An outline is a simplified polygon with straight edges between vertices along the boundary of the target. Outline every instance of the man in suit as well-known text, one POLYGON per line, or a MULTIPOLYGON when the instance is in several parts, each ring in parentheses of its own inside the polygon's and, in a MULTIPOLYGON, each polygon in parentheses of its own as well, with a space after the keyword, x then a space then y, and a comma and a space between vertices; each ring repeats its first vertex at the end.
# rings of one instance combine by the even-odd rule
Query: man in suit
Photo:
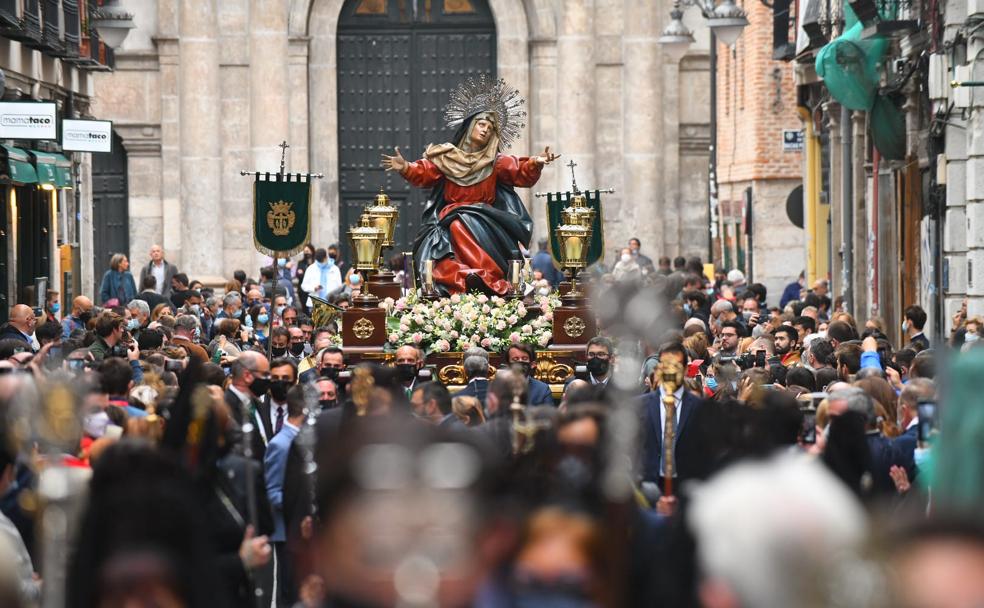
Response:
MULTIPOLYGON (((651 383, 657 389, 641 397, 641 426, 643 434, 643 480, 657 482, 662 490, 664 483, 665 468, 663 443, 667 411, 663 399, 666 395, 664 387, 661 383, 657 366, 650 379, 651 383)), ((691 461, 690 455, 693 451, 691 444, 695 437, 688 424, 700 407, 702 401, 687 391, 682 383, 673 392, 676 402, 674 416, 673 482, 677 484, 695 476, 697 463, 691 461)), ((686 352, 682 345, 674 342, 664 345, 658 353, 661 360, 665 357, 678 357, 685 369, 688 362, 686 352)))
MULTIPOLYGON (((291 558, 287 548, 288 537, 301 528, 301 521, 294 521, 304 509, 297 503, 304 498, 298 495, 296 484, 302 482, 304 459, 290 456, 296 450, 295 441, 305 421, 304 409, 305 401, 303 388, 294 384, 283 396, 286 408, 286 418, 281 420, 282 428, 269 440, 263 460, 266 494, 273 512, 274 530, 270 537, 275 552, 277 588, 278 592, 277 605, 292 605, 295 600, 291 558), (289 478, 293 486, 290 505, 286 501, 286 483, 289 478)), ((271 376, 276 377, 279 371, 288 366, 285 360, 275 360, 271 365, 271 376)), ((271 395, 278 383, 283 380, 271 380, 271 395)), ((301 519, 308 514, 302 514, 301 519)))
MULTIPOLYGON (((270 384, 270 365, 265 356, 255 351, 244 351, 233 364, 231 370, 231 382, 224 395, 225 401, 229 406, 233 417, 241 427, 245 421, 253 416, 253 411, 260 405, 258 399, 268 392, 270 384)), ((255 450, 258 430, 254 428, 251 434, 253 438, 249 444, 242 447, 250 449, 250 457, 262 460, 262 455, 258 456, 255 450)))
POLYGON ((288 413, 288 406, 287 397, 289 389, 295 385, 297 376, 296 365, 290 358, 276 358, 270 362, 270 372, 269 391, 266 396, 258 397, 259 401, 252 413, 252 421, 254 428, 252 448, 253 455, 259 460, 263 460, 268 446, 275 436, 279 434, 284 426, 288 413))
POLYGON ((543 277, 550 283, 552 287, 556 288, 559 283, 564 280, 564 276, 562 272, 556 268, 548 249, 548 242, 546 238, 538 240, 538 246, 539 250, 533 257, 531 261, 531 266, 533 270, 540 271, 543 277))
POLYGON ((0 331, 0 339, 13 339, 25 342, 33 351, 33 336, 37 321, 31 308, 23 304, 17 304, 11 308, 8 322, 0 331))
POLYGON ((902 326, 903 337, 909 339, 908 346, 918 351, 930 349, 930 342, 923 332, 923 329, 927 320, 927 314, 919 305, 913 305, 904 310, 904 320, 902 326))
POLYGON ((919 421, 917 407, 919 402, 935 400, 935 385, 932 380, 923 378, 912 378, 903 388, 899 396, 898 409, 898 419, 899 427, 903 430, 902 434, 892 440, 899 454, 910 480, 914 480, 916 473, 914 459, 914 452, 917 446, 919 421))
POLYGON ((413 391, 410 401, 413 412, 417 417, 439 427, 451 429, 465 428, 452 411, 452 399, 450 394, 444 386, 437 382, 427 382, 417 385, 413 391))
POLYGON ((527 405, 533 406, 542 405, 556 406, 551 391, 547 384, 533 377, 533 371, 536 359, 536 352, 532 345, 517 343, 509 346, 505 355, 505 359, 510 366, 517 365, 522 368, 524 375, 528 378, 527 397, 527 405))
POLYGON ((838 416, 848 411, 863 415, 865 422, 866 441, 871 459, 872 493, 883 496, 895 496, 896 489, 890 473, 892 466, 905 466, 905 460, 899 450, 899 446, 880 432, 874 402, 870 396, 861 389, 853 386, 830 392, 828 399, 828 411, 831 416, 838 416))
POLYGON ((155 280, 154 292, 160 295, 164 298, 169 298, 172 293, 172 280, 178 272, 176 266, 166 261, 162 247, 154 243, 150 250, 150 260, 148 264, 140 269, 140 278, 141 288, 144 289, 144 279, 148 276, 153 276, 155 280))
POLYGON ((463 364, 464 372, 468 383, 465 388, 457 392, 454 396, 469 396, 476 397, 481 403, 484 409, 486 403, 486 399, 489 385, 488 374, 488 370, 489 366, 488 359, 476 354, 465 356, 463 364))
POLYGON ((396 350, 394 366, 397 374, 398 379, 402 386, 407 398, 409 399, 416 387, 418 374, 424 365, 424 355, 422 351, 412 344, 406 344, 401 346, 396 350))

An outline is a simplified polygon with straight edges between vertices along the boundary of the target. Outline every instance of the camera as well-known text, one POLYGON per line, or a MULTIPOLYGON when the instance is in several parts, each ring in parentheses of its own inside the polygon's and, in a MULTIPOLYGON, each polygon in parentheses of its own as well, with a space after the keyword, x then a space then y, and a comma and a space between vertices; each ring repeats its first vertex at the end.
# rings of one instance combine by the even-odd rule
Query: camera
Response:
POLYGON ((801 430, 801 436, 803 444, 812 444, 816 443, 816 410, 812 408, 801 408, 801 413, 803 414, 803 418, 801 430))
POLYGON ((925 444, 933 436, 938 433, 937 404, 932 401, 921 401, 917 403, 918 427, 918 440, 920 444, 925 444))

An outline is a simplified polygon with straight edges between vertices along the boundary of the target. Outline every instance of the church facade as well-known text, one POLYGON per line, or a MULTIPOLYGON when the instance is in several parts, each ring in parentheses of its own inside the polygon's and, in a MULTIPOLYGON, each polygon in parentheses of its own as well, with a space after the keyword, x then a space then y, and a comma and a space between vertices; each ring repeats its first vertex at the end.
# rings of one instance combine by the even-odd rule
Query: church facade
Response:
MULTIPOLYGON (((116 54, 116 72, 97 75, 92 111, 111 120, 127 154, 129 249, 135 264, 142 263, 152 242, 162 243, 168 258, 191 276, 207 281, 230 275, 235 268, 253 269, 262 261, 253 248, 251 178, 240 176, 240 170, 276 171, 280 166, 281 141, 288 141, 287 171, 325 174, 313 183, 312 240, 318 247, 344 240, 344 230, 382 187, 402 209, 398 248, 408 251, 427 193, 408 189, 397 176, 383 172, 378 159, 398 145, 408 159, 418 158, 426 145, 450 136, 441 119, 448 92, 471 74, 486 71, 504 79, 527 99, 526 128, 508 153, 532 156, 548 147, 564 156, 546 170, 535 191, 570 189, 572 160, 580 188, 616 188, 604 198, 607 260, 612 261, 629 237, 640 237, 647 256, 708 254, 707 170, 709 153, 709 78, 706 28, 696 13, 686 15, 691 29, 705 36, 679 64, 666 59, 657 41, 672 3, 629 0, 171 0, 127 0, 137 26, 116 54)), ((535 222, 534 237, 545 236, 545 200, 523 193, 535 222)))

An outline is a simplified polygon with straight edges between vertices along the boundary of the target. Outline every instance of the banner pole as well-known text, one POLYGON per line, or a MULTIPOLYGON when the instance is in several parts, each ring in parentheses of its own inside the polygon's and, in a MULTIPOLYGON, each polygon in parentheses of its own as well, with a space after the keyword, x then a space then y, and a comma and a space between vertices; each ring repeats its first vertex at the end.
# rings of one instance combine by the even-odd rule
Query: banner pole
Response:
MULTIPOLYGON (((273 258, 273 263, 274 277, 272 285, 272 289, 273 293, 270 295, 271 307, 271 313, 275 313, 275 309, 272 303, 276 301, 276 288, 279 282, 278 272, 279 274, 278 255, 275 251, 273 258)), ((268 360, 272 362, 272 330, 273 326, 272 319, 272 315, 267 315, 271 317, 271 318, 267 328, 267 342, 266 355, 268 360)), ((281 316, 281 323, 282 321, 282 314, 281 316)))

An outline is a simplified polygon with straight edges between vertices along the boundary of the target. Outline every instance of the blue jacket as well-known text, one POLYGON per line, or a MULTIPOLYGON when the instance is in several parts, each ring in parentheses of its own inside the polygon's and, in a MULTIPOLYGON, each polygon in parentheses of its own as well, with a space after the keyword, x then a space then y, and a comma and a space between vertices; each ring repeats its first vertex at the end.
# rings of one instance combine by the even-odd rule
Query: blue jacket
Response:
POLYGON ((527 391, 528 395, 527 400, 527 404, 532 406, 545 405, 554 406, 556 405, 551 392, 549 385, 534 378, 530 378, 527 391))
POLYGON ((469 396, 476 397, 484 409, 489 384, 489 380, 482 378, 475 378, 461 390, 453 395, 454 397, 461 396, 469 396))
POLYGON ((800 294, 802 287, 796 280, 785 287, 779 302, 780 308, 784 308, 788 302, 795 300, 799 300, 800 294))
POLYGON ((129 271, 123 272, 110 269, 103 276, 100 288, 100 304, 104 304, 111 299, 117 298, 121 306, 125 305, 135 298, 137 294, 135 283, 132 275, 129 271))
POLYGON ((274 531, 270 538, 272 542, 286 542, 286 529, 283 510, 284 482, 287 466, 287 462, 291 446, 299 431, 293 425, 285 423, 280 431, 272 437, 267 445, 263 461, 265 482, 268 499, 272 509, 274 518, 274 531))

